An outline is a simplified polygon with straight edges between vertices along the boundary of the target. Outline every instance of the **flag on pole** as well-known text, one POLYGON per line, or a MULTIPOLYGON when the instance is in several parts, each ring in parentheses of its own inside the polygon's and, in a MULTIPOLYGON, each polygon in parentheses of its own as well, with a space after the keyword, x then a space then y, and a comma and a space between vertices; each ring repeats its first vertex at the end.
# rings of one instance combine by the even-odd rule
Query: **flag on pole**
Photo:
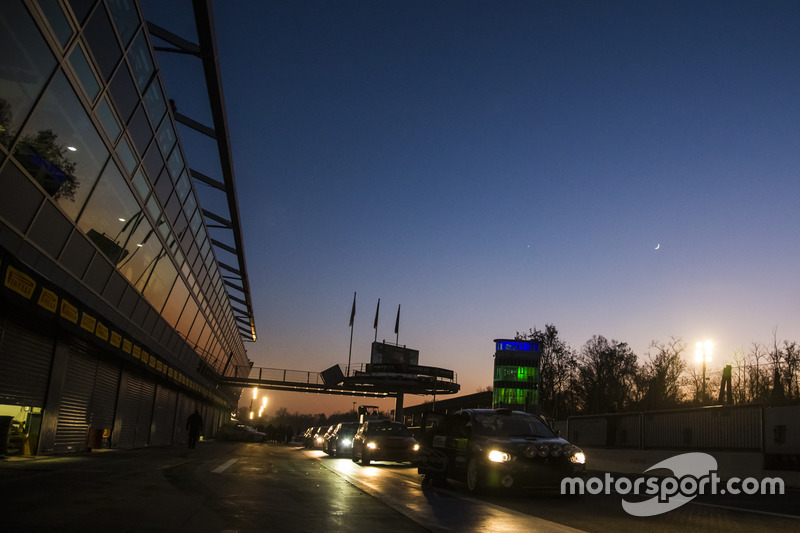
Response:
POLYGON ((398 309, 395 326, 394 330, 395 334, 398 334, 399 332, 399 325, 400 309, 400 305, 398 305, 398 309))
POLYGON ((376 311, 373 328, 376 330, 378 329, 379 310, 380 308, 380 297, 378 300, 376 311))
POLYGON ((349 326, 349 327, 353 327, 354 323, 354 320, 356 312, 356 292, 354 292, 354 298, 350 317, 349 326))

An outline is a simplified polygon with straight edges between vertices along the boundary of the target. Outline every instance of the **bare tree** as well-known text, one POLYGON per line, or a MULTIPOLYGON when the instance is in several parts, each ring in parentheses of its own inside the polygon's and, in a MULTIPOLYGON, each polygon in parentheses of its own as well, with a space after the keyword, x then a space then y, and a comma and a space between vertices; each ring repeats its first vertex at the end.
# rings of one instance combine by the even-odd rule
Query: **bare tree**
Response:
POLYGON ((687 367, 682 355, 686 348, 686 344, 679 338, 672 337, 669 341, 662 343, 652 341, 648 355, 648 360, 644 365, 641 372, 642 404, 647 409, 661 409, 675 407, 683 400, 683 393, 681 380, 687 367))
POLYGON ((638 368, 637 357, 626 343, 613 340, 609 341, 601 336, 595 335, 581 348, 578 371, 579 379, 576 387, 581 407, 588 413, 598 413, 625 409, 633 403, 638 368))

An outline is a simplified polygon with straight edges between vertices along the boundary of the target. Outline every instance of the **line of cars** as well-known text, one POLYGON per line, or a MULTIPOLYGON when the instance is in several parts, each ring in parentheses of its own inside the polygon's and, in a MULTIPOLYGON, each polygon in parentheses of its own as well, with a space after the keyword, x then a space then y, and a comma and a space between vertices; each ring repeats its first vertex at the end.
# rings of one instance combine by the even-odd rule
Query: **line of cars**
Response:
POLYGON ((388 420, 368 420, 361 424, 354 422, 345 422, 334 425, 308 428, 303 436, 304 447, 319 449, 334 457, 340 456, 351 457, 353 461, 367 465, 374 461, 411 462, 415 459, 419 446, 408 427, 401 423, 388 420))
POLYGON ((543 418, 529 413, 507 409, 463 409, 450 414, 426 413, 415 437, 404 424, 387 420, 369 420, 360 425, 356 423, 342 423, 328 427, 309 428, 305 435, 304 443, 307 447, 320 449, 333 456, 348 456, 365 466, 375 461, 411 462, 424 477, 423 484, 445 484, 449 479, 464 482, 470 492, 478 493, 491 488, 515 489, 520 488, 559 488, 562 479, 570 477, 582 477, 586 475, 586 456, 582 450, 559 436, 543 418))

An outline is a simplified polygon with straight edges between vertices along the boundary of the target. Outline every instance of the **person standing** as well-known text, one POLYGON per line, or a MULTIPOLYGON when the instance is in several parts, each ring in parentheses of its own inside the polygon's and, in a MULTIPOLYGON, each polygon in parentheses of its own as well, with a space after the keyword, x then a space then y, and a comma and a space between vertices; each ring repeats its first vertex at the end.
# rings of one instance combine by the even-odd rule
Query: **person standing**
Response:
POLYGON ((203 420, 198 409, 196 409, 193 414, 190 415, 187 420, 188 438, 188 448, 195 448, 200 435, 201 430, 203 426, 203 420))

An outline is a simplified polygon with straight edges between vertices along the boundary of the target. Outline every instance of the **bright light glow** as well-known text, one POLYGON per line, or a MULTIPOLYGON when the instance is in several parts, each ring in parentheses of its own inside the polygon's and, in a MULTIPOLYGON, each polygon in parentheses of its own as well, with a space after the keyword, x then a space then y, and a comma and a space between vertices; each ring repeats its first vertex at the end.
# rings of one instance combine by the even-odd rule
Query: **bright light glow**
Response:
POLYGON ((704 343, 698 342, 696 345, 696 363, 711 362, 712 344, 709 340, 704 343))
POLYGON ((488 455, 489 460, 493 462, 506 462, 511 460, 510 454, 497 450, 491 450, 488 455))
POLYGON ((253 399, 256 399, 258 394, 258 389, 259 388, 255 387, 253 389, 253 399))
POLYGON ((579 451, 575 453, 569 458, 572 463, 581 464, 585 464, 586 460, 585 454, 581 451, 579 451))
POLYGON ((121 222, 125 222, 127 220, 123 218, 121 218, 117 219, 121 222))
POLYGON ((342 447, 349 447, 352 443, 353 442, 349 439, 343 439, 340 444, 341 444, 342 447))
POLYGON ((415 443, 412 448, 413 451, 418 451, 419 449, 419 444, 415 443))
POLYGON ((251 410, 249 414, 249 418, 251 421, 254 417, 254 412, 252 411, 251 410))
POLYGON ((73 146, 69 146, 66 148, 70 151, 75 152, 77 151, 77 148, 73 146))
POLYGON ((262 398, 262 408, 265 408, 267 404, 268 400, 268 399, 266 396, 262 398))
POLYGON ((374 442, 368 442, 366 445, 366 447, 372 450, 376 449, 377 447, 376 443, 374 442))

